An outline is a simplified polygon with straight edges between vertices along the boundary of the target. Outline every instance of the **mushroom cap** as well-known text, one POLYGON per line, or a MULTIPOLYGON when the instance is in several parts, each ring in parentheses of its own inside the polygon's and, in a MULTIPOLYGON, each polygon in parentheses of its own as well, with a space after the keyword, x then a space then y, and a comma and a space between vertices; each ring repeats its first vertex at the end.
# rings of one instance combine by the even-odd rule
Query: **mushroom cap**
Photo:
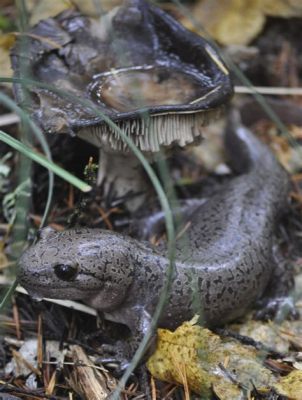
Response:
MULTIPOLYGON (((217 52, 205 39, 187 30, 167 13, 143 0, 129 0, 123 5, 106 14, 99 20, 89 18, 71 10, 65 11, 54 18, 50 18, 40 22, 30 30, 26 36, 26 45, 20 39, 12 52, 12 64, 16 76, 20 77, 24 69, 36 80, 52 85, 74 97, 75 102, 53 91, 39 87, 29 87, 31 102, 25 105, 33 117, 46 132, 75 134, 97 145, 113 149, 122 149, 126 146, 117 132, 105 123, 102 117, 94 113, 92 109, 76 102, 77 98, 84 99, 102 113, 113 120, 143 151, 158 151, 160 146, 176 143, 182 146, 200 139, 202 135, 202 127, 218 116, 233 92, 231 80, 227 69, 217 52)), ((22 91, 18 83, 14 88, 17 101, 22 103, 22 91)))

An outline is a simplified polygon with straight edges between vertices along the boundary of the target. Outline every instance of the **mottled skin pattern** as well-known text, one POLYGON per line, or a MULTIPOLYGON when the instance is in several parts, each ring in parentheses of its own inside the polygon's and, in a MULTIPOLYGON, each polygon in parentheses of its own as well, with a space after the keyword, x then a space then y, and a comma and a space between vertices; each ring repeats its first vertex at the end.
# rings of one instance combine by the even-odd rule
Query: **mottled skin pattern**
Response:
MULTIPOLYGON (((160 319, 159 326, 173 328, 197 313, 201 314, 207 326, 218 325, 242 315, 263 293, 274 273, 275 266, 272 251, 272 243, 276 220, 286 204, 289 185, 288 176, 268 148, 243 127, 239 125, 226 131, 226 147, 230 154, 234 169, 241 173, 225 185, 212 197, 194 211, 191 219, 192 223, 185 236, 177 244, 177 261, 169 299, 160 319)), ((80 299, 104 313, 107 319, 126 324, 132 332, 134 350, 137 340, 141 338, 148 327, 164 283, 168 261, 164 253, 160 253, 149 245, 126 236, 109 231, 81 228, 58 232, 45 227, 39 240, 24 253, 20 260, 19 281, 33 296, 69 299, 80 299)))

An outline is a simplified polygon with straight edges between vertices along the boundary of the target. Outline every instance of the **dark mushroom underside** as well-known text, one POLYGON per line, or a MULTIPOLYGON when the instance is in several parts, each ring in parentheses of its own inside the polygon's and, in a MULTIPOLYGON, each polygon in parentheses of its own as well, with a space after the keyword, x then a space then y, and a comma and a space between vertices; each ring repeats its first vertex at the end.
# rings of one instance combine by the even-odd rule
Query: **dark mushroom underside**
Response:
MULTIPOLYGON (((23 40, 19 40, 12 52, 12 62, 16 77, 22 77, 25 70, 33 78, 61 90, 67 97, 52 90, 35 86, 29 88, 31 102, 26 102, 26 109, 47 133, 68 133, 75 134, 103 149, 103 153, 127 149, 119 134, 104 122, 102 115, 109 117, 145 152, 159 151, 161 145, 166 146, 175 143, 181 146, 198 141, 202 135, 202 127, 220 114, 222 108, 232 94, 232 85, 228 71, 215 49, 204 39, 189 31, 162 10, 142 0, 128 0, 124 5, 112 10, 99 20, 85 17, 72 10, 66 11, 56 17, 42 21, 30 30, 23 40), (85 100, 87 105, 80 104, 76 99, 85 100)), ((15 92, 18 101, 22 103, 22 87, 16 83, 15 92)))
MULTIPOLYGON (((42 21, 29 31, 25 43, 19 40, 12 53, 12 61, 16 76, 21 77, 21 71, 27 70, 34 79, 54 86, 73 96, 73 101, 48 90, 31 86, 32 102, 28 107, 31 114, 47 132, 60 133, 80 133, 82 137, 89 134, 90 129, 95 132, 102 123, 101 112, 119 123, 136 142, 144 144, 144 149, 148 148, 148 141, 136 139, 140 135, 145 136, 147 129, 160 128, 161 120, 165 132, 149 142, 152 148, 158 149, 161 142, 168 144, 178 140, 181 146, 196 139, 201 133, 200 127, 208 122, 227 101, 233 92, 228 71, 217 53, 206 40, 187 30, 170 16, 161 10, 142 0, 132 0, 106 14, 100 21, 85 17, 71 10, 66 11, 56 17, 42 21), (181 131, 188 122, 193 128, 193 134, 185 139, 173 129, 181 131), (91 110, 76 103, 77 98, 86 100, 99 111, 97 115, 91 110), (157 118, 164 114, 163 120, 157 118), (125 125, 120 121, 127 121, 125 125)), ((22 101, 20 85, 15 85, 17 100, 22 101)), ((117 141, 113 139, 107 142, 117 148, 117 141)), ((106 128, 102 126, 101 131, 106 132, 106 128)))

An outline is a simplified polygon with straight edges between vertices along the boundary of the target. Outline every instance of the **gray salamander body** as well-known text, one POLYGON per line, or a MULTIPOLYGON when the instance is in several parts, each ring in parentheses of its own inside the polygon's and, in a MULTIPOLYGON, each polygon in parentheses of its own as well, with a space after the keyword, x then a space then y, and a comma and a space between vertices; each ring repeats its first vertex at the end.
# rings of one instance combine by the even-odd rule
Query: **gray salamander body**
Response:
MULTIPOLYGON (((190 226, 183 240, 177 243, 176 265, 168 301, 159 322, 159 326, 173 328, 197 313, 202 315, 207 326, 218 325, 242 315, 264 292, 274 274, 275 263, 272 252, 273 235, 277 218, 286 205, 289 186, 288 176, 269 149, 239 124, 236 129, 228 129, 226 133, 226 147, 230 154, 234 169, 241 173, 225 185, 212 197, 193 212, 190 226)), ((104 313, 107 319, 126 324, 130 329, 134 338, 141 338, 148 327, 164 283, 168 262, 167 257, 148 244, 111 231, 82 228, 58 232, 46 227, 36 244, 26 250, 20 260, 19 282, 32 294, 38 297, 80 299, 104 313)))

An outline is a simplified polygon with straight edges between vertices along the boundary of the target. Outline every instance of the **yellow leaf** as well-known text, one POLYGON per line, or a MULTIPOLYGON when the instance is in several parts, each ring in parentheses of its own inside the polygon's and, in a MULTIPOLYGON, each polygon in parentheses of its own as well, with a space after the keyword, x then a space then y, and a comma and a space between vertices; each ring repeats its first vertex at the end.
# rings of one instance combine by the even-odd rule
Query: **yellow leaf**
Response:
POLYGON ((46 0, 38 0, 40 1, 33 2, 29 8, 31 10, 30 25, 35 25, 41 20, 51 17, 53 17, 58 14, 65 10, 73 7, 72 1, 66 0, 54 0, 50 1, 46 0))
POLYGON ((301 0, 264 0, 263 3, 263 10, 265 14, 273 16, 282 17, 301 17, 302 13, 302 4, 301 0))
POLYGON ((189 389, 202 396, 206 397, 210 396, 212 388, 222 400, 241 398, 242 394, 241 389, 233 381, 240 383, 245 387, 251 388, 251 380, 256 387, 269 386, 276 381, 270 371, 262 366, 262 362, 258 358, 258 352, 254 348, 242 345, 232 340, 221 340, 219 336, 206 329, 196 325, 194 320, 183 324, 173 332, 162 329, 158 330, 157 350, 148 361, 147 366, 152 375, 161 380, 182 384, 187 384, 189 389))
POLYGON ((95 17, 99 15, 104 11, 108 11, 113 8, 122 4, 124 0, 85 0, 87 1, 79 0, 73 0, 73 3, 76 5, 80 12, 86 15, 93 17, 95 17))
POLYGON ((12 77, 13 73, 12 68, 11 70, 11 65, 9 52, 11 47, 12 47, 15 42, 15 36, 12 34, 2 34, 4 35, 0 35, 0 67, 1 75, 7 77, 12 77))
POLYGON ((302 15, 302 0, 211 0, 204 0, 198 2, 193 9, 193 13, 196 20, 202 24, 205 29, 209 32, 212 37, 224 45, 228 45, 232 44, 243 45, 247 44, 260 33, 264 25, 267 16, 290 17, 298 17, 302 15))
POLYGON ((212 37, 224 45, 233 44, 248 44, 261 30, 265 21, 265 17, 261 8, 262 0, 205 0, 202 2, 197 4, 193 11, 195 18, 202 23, 202 24, 212 37))
POLYGON ((281 394, 288 397, 293 400, 301 400, 302 398, 302 371, 300 370, 295 370, 291 372, 286 376, 282 378, 281 378, 279 383, 274 385, 275 389, 281 394))

